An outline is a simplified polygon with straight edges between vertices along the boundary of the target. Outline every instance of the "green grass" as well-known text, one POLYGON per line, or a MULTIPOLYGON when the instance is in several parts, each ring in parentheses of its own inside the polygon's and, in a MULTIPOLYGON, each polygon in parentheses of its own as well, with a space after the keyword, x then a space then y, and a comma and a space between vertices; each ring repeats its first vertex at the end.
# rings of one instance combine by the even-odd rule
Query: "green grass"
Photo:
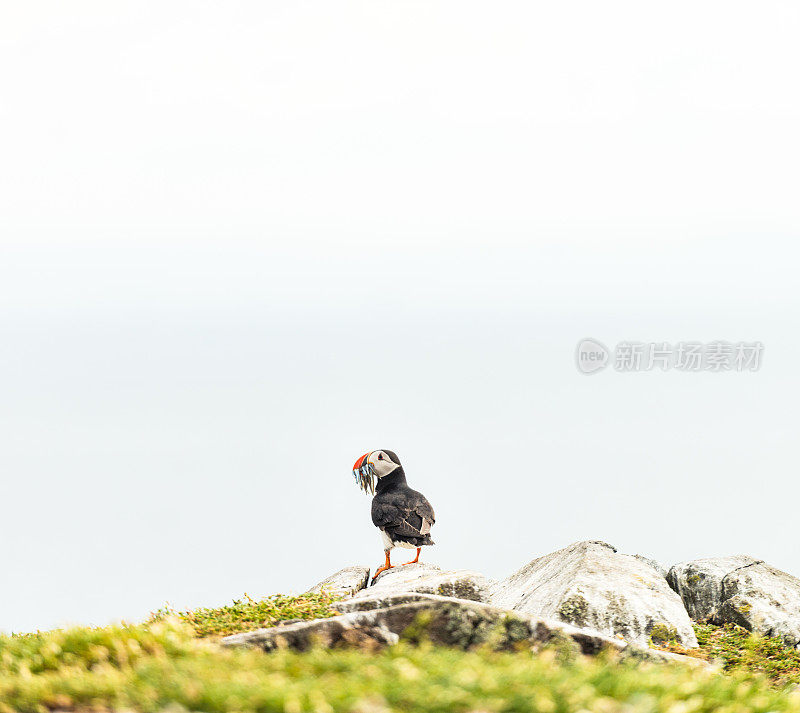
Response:
POLYGON ((159 611, 146 624, 62 630, 0 637, 0 713, 45 713, 57 709, 83 713, 116 710, 155 712, 203 711, 209 713, 391 713, 458 713, 493 712, 569 713, 693 713, 800 712, 800 689, 794 693, 789 685, 800 681, 800 654, 777 642, 754 637, 737 627, 696 626, 700 647, 693 655, 722 661, 726 674, 677 664, 623 661, 611 654, 591 658, 577 655, 563 647, 535 651, 497 652, 483 649, 466 652, 407 641, 377 653, 357 649, 313 650, 305 653, 223 649, 217 642, 219 636, 281 621, 332 615, 330 595, 276 596, 257 601, 247 597, 228 606, 187 612, 159 611))
POLYGON ((780 639, 761 637, 733 624, 718 626, 707 624, 694 624, 699 645, 698 649, 688 650, 673 644, 661 648, 707 660, 721 663, 723 670, 728 673, 761 673, 776 686, 800 685, 800 652, 783 644, 780 639))
POLYGON ((216 643, 196 638, 192 627, 173 617, 141 626, 77 629, 14 637, 0 637, 0 712, 39 713, 56 708, 85 711, 132 710, 148 713, 162 710, 224 712, 332 713, 350 711, 354 713, 508 711, 551 713, 594 711, 601 713, 672 713, 800 711, 800 694, 776 690, 764 678, 739 672, 728 676, 674 664, 619 662, 610 657, 562 659, 555 651, 500 653, 483 650, 470 652, 403 643, 374 655, 360 650, 313 650, 304 654, 281 650, 269 655, 249 650, 223 650, 216 643))
POLYGON ((337 614, 329 606, 338 598, 324 592, 317 594, 308 594, 296 596, 274 595, 257 601, 245 594, 242 600, 234 600, 232 604, 216 608, 204 608, 193 611, 177 611, 167 608, 154 613, 152 620, 156 621, 169 616, 176 616, 191 626, 198 637, 218 637, 262 627, 271 627, 281 621, 326 618, 337 614))

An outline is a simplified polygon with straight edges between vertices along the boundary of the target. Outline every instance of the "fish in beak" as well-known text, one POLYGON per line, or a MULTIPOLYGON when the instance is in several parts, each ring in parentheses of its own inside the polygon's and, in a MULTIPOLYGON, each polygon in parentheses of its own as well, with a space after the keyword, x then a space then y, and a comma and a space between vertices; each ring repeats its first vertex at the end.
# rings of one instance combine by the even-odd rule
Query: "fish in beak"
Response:
POLYGON ((360 457, 355 463, 353 467, 353 474, 356 482, 363 491, 368 494, 375 494, 375 482, 377 479, 373 465, 369 461, 370 451, 360 457))

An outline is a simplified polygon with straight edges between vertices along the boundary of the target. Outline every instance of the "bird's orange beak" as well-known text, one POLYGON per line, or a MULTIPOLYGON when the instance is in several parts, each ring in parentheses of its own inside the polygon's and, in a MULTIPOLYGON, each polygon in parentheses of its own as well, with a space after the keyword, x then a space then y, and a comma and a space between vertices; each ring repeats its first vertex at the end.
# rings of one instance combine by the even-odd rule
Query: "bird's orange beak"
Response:
POLYGON ((365 492, 374 494, 375 490, 375 482, 377 479, 373 465, 368 460, 369 456, 372 452, 368 452, 360 457, 355 463, 353 469, 353 475, 360 488, 365 492))
POLYGON ((353 467, 354 472, 359 470, 365 462, 370 454, 370 451, 361 456, 355 463, 353 467))

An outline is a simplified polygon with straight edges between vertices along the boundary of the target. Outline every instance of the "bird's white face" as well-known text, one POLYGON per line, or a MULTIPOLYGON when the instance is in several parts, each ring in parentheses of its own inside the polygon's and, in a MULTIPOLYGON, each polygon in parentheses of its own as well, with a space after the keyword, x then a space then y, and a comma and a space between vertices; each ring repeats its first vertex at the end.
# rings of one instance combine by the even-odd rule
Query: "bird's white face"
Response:
POLYGON ((400 467, 398 463, 395 463, 387 453, 379 450, 380 451, 374 451, 369 454, 367 460, 373 467, 375 474, 378 478, 384 477, 400 467))
POLYGON ((369 493, 375 493, 375 481, 390 474, 400 467, 399 458, 392 451, 378 450, 363 454, 355 463, 353 467, 353 474, 360 488, 369 493))

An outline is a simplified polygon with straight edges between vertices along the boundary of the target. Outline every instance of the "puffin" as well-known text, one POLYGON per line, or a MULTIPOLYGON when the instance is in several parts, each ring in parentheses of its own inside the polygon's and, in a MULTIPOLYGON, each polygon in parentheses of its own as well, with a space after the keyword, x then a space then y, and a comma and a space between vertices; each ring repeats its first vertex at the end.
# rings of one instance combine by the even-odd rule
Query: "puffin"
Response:
POLYGON ((373 495, 371 514, 373 524, 380 530, 386 562, 377 569, 372 579, 373 583, 379 574, 394 567, 390 561, 390 551, 396 547, 416 549, 416 557, 403 565, 419 563, 421 547, 435 545, 430 534, 431 526, 436 522, 433 508, 425 496, 409 487, 403 467, 395 452, 383 449, 369 452, 358 458, 353 467, 353 475, 358 485, 365 493, 373 495))

